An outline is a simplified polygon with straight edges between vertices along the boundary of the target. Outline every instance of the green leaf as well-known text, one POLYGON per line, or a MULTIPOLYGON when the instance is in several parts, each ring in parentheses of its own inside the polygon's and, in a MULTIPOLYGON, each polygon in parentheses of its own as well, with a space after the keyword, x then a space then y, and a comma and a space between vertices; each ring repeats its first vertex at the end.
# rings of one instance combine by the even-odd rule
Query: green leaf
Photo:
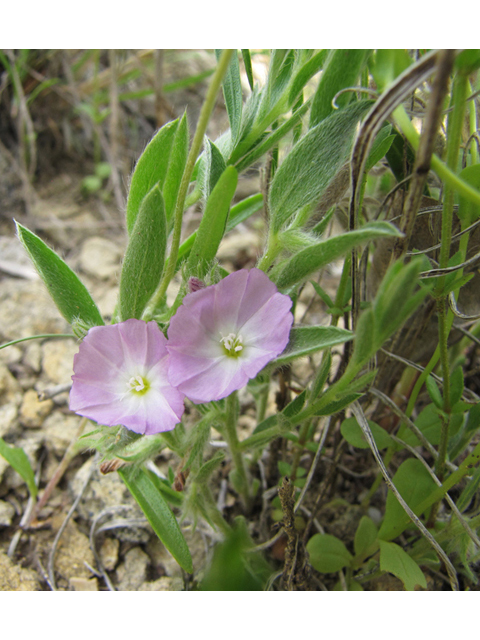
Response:
POLYGON ((406 591, 413 591, 417 584, 426 590, 427 586, 425 577, 417 563, 398 545, 393 543, 380 540, 380 570, 391 573, 400 579, 404 584, 406 591))
POLYGON ((27 251, 36 269, 41 277, 58 309, 64 318, 71 324, 80 321, 88 327, 103 325, 104 321, 98 309, 86 288, 75 274, 62 259, 37 236, 17 222, 16 223, 18 237, 27 251))
POLYGON ((378 549, 377 528, 373 521, 367 516, 362 516, 357 528, 354 539, 354 547, 355 555, 362 559, 374 553, 378 549))
POLYGON ((223 172, 208 199, 187 263, 187 270, 202 278, 207 272, 216 255, 219 246, 225 231, 227 218, 230 210, 230 205, 236 190, 238 175, 236 170, 233 166, 229 166, 223 172))
POLYGON ((474 471, 470 479, 467 483, 460 496, 456 504, 461 513, 466 510, 477 493, 480 482, 480 467, 477 467, 474 471))
POLYGON ((176 130, 174 139, 172 145, 168 165, 162 190, 165 204, 165 212, 168 228, 172 223, 179 189, 185 168, 188 154, 189 144, 189 140, 188 121, 185 112, 176 130))
MULTIPOLYGON (((239 224, 261 209, 263 205, 263 198, 262 194, 257 194, 250 196, 233 206, 230 211, 226 226, 225 233, 229 232, 239 224)), ((179 268, 182 261, 189 255, 197 235, 197 231, 195 231, 182 243, 179 249, 177 264, 177 269, 179 268)))
MULTIPOLYGON (((239 139, 241 128, 242 108, 243 100, 239 65, 237 52, 235 51, 223 80, 223 90, 226 108, 230 125, 232 142, 234 146, 239 139)), ((219 60, 221 54, 221 50, 215 50, 217 61, 219 60)))
POLYGON ((291 329, 289 342, 284 352, 273 361, 273 365, 277 366, 285 364, 300 357, 309 355, 324 349, 349 341, 353 339, 353 335, 350 331, 340 328, 332 326, 307 326, 303 327, 295 327, 291 329))
POLYGON ((378 88, 381 91, 404 71, 413 62, 406 49, 377 49, 370 62, 369 66, 378 88))
POLYGON ((268 115, 275 117, 275 108, 280 103, 289 84, 294 69, 295 57, 295 51, 291 49, 273 49, 270 56, 270 63, 267 78, 267 82, 262 91, 258 114, 258 119, 262 121, 267 120, 273 121, 268 115))
POLYGON ((438 386, 436 382, 432 376, 429 374, 425 382, 426 387, 431 400, 439 409, 443 409, 443 400, 442 395, 438 386))
POLYGON ((242 57, 244 62, 245 70, 249 84, 251 90, 253 91, 254 87, 254 83, 252 67, 251 57, 249 49, 241 49, 242 57))
POLYGON ((382 128, 377 135, 373 143, 368 156, 365 167, 365 173, 371 170, 388 152, 395 138, 395 135, 390 135, 392 128, 391 124, 382 128))
POLYGON ((153 137, 138 160, 131 179, 126 208, 126 225, 128 233, 132 231, 143 200, 156 184, 162 189, 167 173, 172 147, 179 122, 178 119, 163 126, 153 137))
POLYGON ((0 437, 0 454, 23 479, 27 485, 29 493, 34 500, 36 498, 38 491, 35 480, 34 473, 29 460, 25 452, 22 448, 9 445, 0 437))
POLYGON ((202 157, 202 163, 200 169, 200 175, 199 179, 202 183, 202 192, 205 200, 207 200, 220 177, 226 168, 226 164, 222 154, 215 144, 206 138, 205 151, 202 157))
POLYGON ((407 319, 425 298, 429 290, 427 287, 423 287, 415 294, 414 290, 418 283, 418 276, 424 263, 423 258, 414 258, 406 265, 399 261, 395 262, 388 270, 383 279, 377 292, 373 305, 375 319, 376 337, 376 344, 379 349, 387 338, 391 336, 407 319))
POLYGON ((119 301, 120 316, 123 321, 132 318, 140 319, 144 309, 159 283, 163 271, 167 236, 166 221, 163 198, 158 184, 148 194, 144 199, 132 230, 126 252, 120 280, 119 301))
POLYGON ((271 223, 274 231, 278 232, 299 209, 318 200, 338 171, 349 158, 357 123, 371 106, 371 101, 363 100, 335 112, 315 127, 309 130, 292 149, 276 172, 269 193, 269 209, 271 213, 271 223))
MULTIPOLYGON (((366 63, 371 50, 355 49, 342 50, 338 49, 330 52, 320 79, 313 102, 310 119, 310 128, 317 125, 331 114, 333 110, 332 101, 337 93, 344 88, 356 85, 361 72, 366 63)), ((344 107, 351 99, 354 92, 347 92, 337 98, 336 103, 338 107, 344 107)))
POLYGON ((293 105, 295 100, 307 83, 322 67, 328 54, 328 50, 323 49, 315 54, 305 63, 303 65, 295 75, 290 87, 288 101, 289 105, 293 105))
POLYGON ((379 237, 400 237, 401 233, 394 226, 387 222, 371 222, 354 231, 347 232, 341 235, 329 238, 303 250, 286 261, 274 268, 270 274, 271 279, 276 282, 278 288, 285 291, 333 261, 343 256, 354 247, 379 237))
POLYGON ((204 484, 208 482, 213 472, 221 465, 225 458, 225 453, 222 451, 218 451, 215 455, 202 465, 194 477, 194 481, 200 484, 204 484))
POLYGON ((340 398, 328 404, 322 408, 316 411, 314 415, 320 416, 324 416, 333 415, 341 411, 363 395, 362 393, 348 393, 340 398))
MULTIPOLYGON (((341 425, 341 433, 347 442, 357 448, 364 449, 369 449, 369 444, 365 438, 362 430, 355 417, 351 417, 344 420, 341 425)), ((393 445, 394 442, 386 431, 376 423, 369 420, 368 423, 378 449, 383 449, 393 445)))
MULTIPOLYGON (((417 513, 417 508, 431 493, 437 489, 437 486, 427 470, 421 462, 414 458, 409 458, 402 463, 392 479, 393 482, 402 497, 413 512, 418 516, 422 514, 417 513)), ((385 515, 384 520, 379 531, 379 538, 383 540, 390 540, 395 538, 401 534, 409 524, 405 525, 405 511, 393 493, 389 492, 387 496, 385 515)))
POLYGON ((193 565, 189 549, 175 517, 150 477, 144 469, 139 469, 129 466, 119 469, 118 473, 137 502, 150 523, 156 534, 167 549, 186 573, 193 573, 193 565))
POLYGON ((326 534, 315 534, 308 542, 306 548, 310 556, 310 561, 313 567, 318 571, 322 573, 331 573, 336 572, 350 565, 353 558, 342 541, 332 535, 326 534))

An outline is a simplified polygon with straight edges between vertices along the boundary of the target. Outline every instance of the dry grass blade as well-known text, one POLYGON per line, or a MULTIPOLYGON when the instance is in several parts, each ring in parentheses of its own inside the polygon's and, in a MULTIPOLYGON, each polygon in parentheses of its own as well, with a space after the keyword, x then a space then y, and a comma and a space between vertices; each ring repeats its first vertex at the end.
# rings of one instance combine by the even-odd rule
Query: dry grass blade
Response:
MULTIPOLYGON (((362 177, 369 151, 374 140, 383 123, 408 95, 432 73, 437 59, 437 51, 431 51, 400 75, 387 91, 385 91, 368 113, 362 124, 354 145, 351 158, 351 194, 349 210, 349 230, 357 229, 357 213, 361 189, 362 177)), ((355 327, 360 307, 360 288, 357 282, 357 253, 354 249, 352 253, 352 326, 355 327)))
POLYGON ((404 233, 404 237, 396 239, 392 258, 397 259, 405 254, 414 228, 415 218, 421 202, 427 177, 430 169, 431 158, 433 153, 438 129, 441 121, 443 104, 448 91, 450 75, 452 70, 455 56, 455 50, 447 49, 439 52, 437 57, 436 72, 431 94, 415 160, 413 172, 406 201, 403 209, 400 230, 404 233))
POLYGON ((459 585, 455 569, 445 552, 421 521, 410 508, 402 497, 392 481, 380 455, 366 418, 361 407, 356 400, 351 406, 353 412, 360 426, 378 464, 388 488, 392 491, 407 514, 419 529, 423 535, 429 542, 444 563, 448 573, 452 590, 459 591, 459 585))

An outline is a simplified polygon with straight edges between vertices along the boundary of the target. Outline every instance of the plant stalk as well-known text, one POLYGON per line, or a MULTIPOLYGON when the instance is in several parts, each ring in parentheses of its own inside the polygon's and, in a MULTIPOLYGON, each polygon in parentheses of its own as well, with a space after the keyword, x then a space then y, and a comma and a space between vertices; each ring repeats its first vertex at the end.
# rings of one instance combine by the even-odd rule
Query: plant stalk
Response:
POLYGON ((174 222, 169 260, 160 283, 152 297, 143 315, 143 319, 147 321, 152 319, 156 308, 160 303, 166 292, 169 284, 174 275, 176 266, 180 242, 185 203, 189 186, 194 169, 204 138, 209 120, 215 105, 218 93, 234 52, 234 49, 224 49, 221 55, 203 104, 179 189, 174 216, 174 222))

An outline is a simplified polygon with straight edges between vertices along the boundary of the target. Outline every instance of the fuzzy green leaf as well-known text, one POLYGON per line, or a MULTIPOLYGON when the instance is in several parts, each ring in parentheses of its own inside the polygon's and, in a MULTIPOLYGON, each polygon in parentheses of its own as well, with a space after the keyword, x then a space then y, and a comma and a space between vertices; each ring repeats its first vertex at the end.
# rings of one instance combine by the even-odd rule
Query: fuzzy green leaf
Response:
POLYGON ((289 342, 284 352, 274 360, 272 364, 276 366, 282 365, 302 356, 306 356, 327 348, 349 341, 353 339, 353 335, 350 331, 340 328, 332 326, 308 326, 304 327, 295 327, 291 329, 289 342))
POLYGON ((269 194, 269 209, 271 213, 271 223, 274 231, 278 232, 299 209, 318 200, 338 171, 348 159, 351 151, 354 135, 358 122, 371 106, 372 102, 368 100, 362 100, 333 113, 301 138, 279 167, 272 182, 269 194))
POLYGON ((156 184, 162 189, 165 181, 170 159, 170 154, 179 122, 178 119, 163 126, 150 141, 137 162, 131 179, 126 208, 126 225, 128 233, 132 232, 142 201, 156 184))
POLYGON ((165 204, 165 212, 167 223, 167 227, 171 227, 172 222, 179 189, 185 168, 188 154, 189 144, 189 140, 188 121, 185 112, 175 132, 175 136, 172 145, 167 169, 162 191, 165 204))
MULTIPOLYGON (((362 69, 365 65, 371 50, 355 49, 344 50, 338 49, 330 52, 320 79, 313 102, 310 119, 310 128, 315 126, 330 115, 334 109, 332 101, 341 89, 356 85, 362 69)), ((345 106, 352 98, 354 92, 347 92, 337 98, 336 103, 338 107, 345 106)))
POLYGON ((311 247, 304 249, 272 270, 270 274, 271 279, 276 282, 278 288, 284 291, 297 284, 315 272, 344 255, 354 247, 379 237, 400 237, 401 233, 392 225, 387 222, 370 222, 357 230, 348 232, 322 241, 311 247))
POLYGON ((167 236, 164 203, 160 188, 157 184, 148 194, 143 201, 129 240, 126 252, 120 280, 119 302, 120 316, 123 321, 132 318, 140 319, 147 303, 158 285, 163 271, 167 236))
MULTIPOLYGON (((241 130, 242 108, 243 101, 239 63, 237 54, 235 51, 223 80, 223 90, 226 108, 230 125, 232 142, 234 146, 238 140, 241 130)), ((221 50, 214 50, 218 61, 221 54, 221 50)))
POLYGON ((189 549, 175 517, 165 501, 161 493, 145 470, 129 466, 120 469, 118 473, 144 513, 158 537, 180 566, 188 573, 193 573, 192 560, 189 549))
POLYGON ((219 246, 225 231, 227 218, 229 214, 231 202, 235 193, 238 179, 237 171, 233 166, 229 166, 223 172, 208 199, 187 263, 187 270, 201 278, 207 273, 208 269, 216 255, 219 246))
POLYGON ((36 269, 41 277, 58 309, 64 318, 71 324, 79 321, 89 327, 103 325, 104 321, 98 309, 86 288, 76 275, 64 261, 37 236, 17 222, 16 223, 18 237, 27 251, 36 269))

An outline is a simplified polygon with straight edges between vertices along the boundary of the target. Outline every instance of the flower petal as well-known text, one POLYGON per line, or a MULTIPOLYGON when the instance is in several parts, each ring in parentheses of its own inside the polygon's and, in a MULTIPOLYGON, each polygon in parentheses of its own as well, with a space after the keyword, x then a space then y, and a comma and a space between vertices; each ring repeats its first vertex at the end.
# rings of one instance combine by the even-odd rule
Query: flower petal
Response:
POLYGON ((167 349, 170 355, 169 381, 194 402, 206 402, 223 398, 242 387, 270 361, 282 352, 287 345, 293 317, 290 311, 293 301, 287 296, 279 293, 276 287, 263 272, 257 269, 239 271, 229 275, 217 284, 187 295, 169 324, 167 349), (238 354, 227 354, 220 340, 231 334, 236 337, 243 348, 238 354))
POLYGON ((184 408, 183 401, 184 395, 170 384, 168 377, 168 355, 165 337, 154 321, 147 323, 134 319, 130 319, 122 323, 90 329, 74 358, 73 384, 70 394, 70 407, 72 411, 108 426, 121 424, 137 433, 150 434, 172 429, 181 419, 184 408), (128 380, 138 375, 146 379, 149 388, 142 394, 132 392, 128 380))

